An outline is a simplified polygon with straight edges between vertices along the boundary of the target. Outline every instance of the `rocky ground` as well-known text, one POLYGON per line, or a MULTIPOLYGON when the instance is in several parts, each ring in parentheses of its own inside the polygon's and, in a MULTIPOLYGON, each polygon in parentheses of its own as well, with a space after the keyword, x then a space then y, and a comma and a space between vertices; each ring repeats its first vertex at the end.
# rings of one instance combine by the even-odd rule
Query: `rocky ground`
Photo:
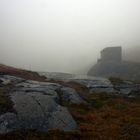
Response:
POLYGON ((140 106, 139 101, 140 89, 140 85, 129 81, 125 81, 118 78, 110 78, 110 79, 95 77, 85 77, 87 76, 79 77, 77 76, 72 78, 60 80, 56 79, 36 80, 29 79, 14 75, 1 73, 0 78, 0 139, 18 139, 33 140, 42 139, 40 140, 49 139, 69 139, 99 139, 103 140, 108 139, 140 139, 140 118, 140 106))

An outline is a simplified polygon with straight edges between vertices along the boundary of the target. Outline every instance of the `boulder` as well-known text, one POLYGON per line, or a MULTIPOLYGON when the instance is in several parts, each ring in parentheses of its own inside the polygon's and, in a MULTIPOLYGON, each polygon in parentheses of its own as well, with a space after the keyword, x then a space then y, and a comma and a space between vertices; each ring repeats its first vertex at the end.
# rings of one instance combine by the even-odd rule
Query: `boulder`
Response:
POLYGON ((126 81, 122 81, 122 82, 114 84, 114 88, 117 90, 118 90, 119 93, 123 95, 129 96, 130 94, 133 95, 131 94, 136 95, 140 90, 139 89, 139 85, 132 83, 134 82, 126 81))
POLYGON ((41 93, 45 95, 47 95, 54 99, 54 100, 58 102, 59 101, 59 97, 56 91, 61 88, 61 85, 53 83, 46 82, 42 82, 27 80, 29 81, 25 81, 20 83, 16 85, 16 87, 15 91, 22 92, 30 93, 31 92, 37 92, 41 93))
POLYGON ((78 94, 75 89, 68 87, 65 87, 61 88, 60 94, 61 94, 62 101, 72 104, 78 104, 85 103, 85 102, 78 94))
POLYGON ((76 129, 77 125, 76 123, 69 112, 66 108, 61 106, 57 103, 55 101, 50 95, 46 95, 42 93, 38 92, 30 92, 28 93, 20 91, 21 92, 15 92, 11 93, 11 98, 14 104, 14 109, 16 112, 16 114, 12 113, 6 113, 1 116, 0 117, 0 133, 2 134, 16 130, 21 129, 32 129, 30 130, 35 129, 41 131, 47 131, 50 129, 58 129, 66 131, 70 131, 76 129))
POLYGON ((99 92, 103 92, 112 93, 116 92, 113 87, 112 83, 106 78, 94 77, 86 77, 88 78, 85 77, 82 79, 83 78, 79 79, 81 78, 77 79, 72 79, 72 81, 79 83, 85 86, 91 90, 92 91, 99 92))

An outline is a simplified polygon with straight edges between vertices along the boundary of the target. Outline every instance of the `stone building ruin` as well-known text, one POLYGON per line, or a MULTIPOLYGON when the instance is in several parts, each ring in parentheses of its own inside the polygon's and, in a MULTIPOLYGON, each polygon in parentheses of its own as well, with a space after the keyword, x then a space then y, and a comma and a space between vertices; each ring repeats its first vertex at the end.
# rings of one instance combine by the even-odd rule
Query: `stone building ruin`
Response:
POLYGON ((102 58, 98 59, 97 65, 96 63, 93 67, 92 66, 88 72, 88 75, 91 76, 108 77, 120 77, 126 79, 137 81, 139 82, 140 76, 140 63, 138 63, 127 61, 122 59, 122 47, 120 46, 115 46, 113 47, 109 47, 105 48, 99 53, 101 53, 101 57, 102 58))
POLYGON ((98 62, 105 62, 110 61, 121 62, 122 60, 122 47, 120 46, 116 46, 118 47, 110 47, 104 48, 101 52, 101 59, 98 59, 98 62))

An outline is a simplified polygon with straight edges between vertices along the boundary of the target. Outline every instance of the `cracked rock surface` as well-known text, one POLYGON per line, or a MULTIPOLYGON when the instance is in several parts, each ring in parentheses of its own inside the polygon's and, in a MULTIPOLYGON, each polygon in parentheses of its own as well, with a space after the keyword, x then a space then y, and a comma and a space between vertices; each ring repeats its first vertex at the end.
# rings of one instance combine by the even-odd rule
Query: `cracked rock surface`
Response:
POLYGON ((91 77, 81 76, 83 77, 79 76, 81 77, 77 77, 70 80, 81 84, 85 86, 91 90, 91 91, 100 92, 104 92, 113 93, 115 91, 111 82, 106 78, 95 77, 91 77))
MULTIPOLYGON (((2 134, 10 132, 15 130, 22 129, 29 129, 34 130, 34 129, 42 131, 47 131, 50 129, 58 129, 66 131, 71 131, 76 129, 77 125, 75 121, 69 112, 66 107, 59 105, 59 97, 56 91, 57 89, 61 87, 59 84, 33 81, 23 81, 17 82, 17 83, 15 87, 9 94, 10 97, 14 104, 13 108, 14 108, 15 112, 8 112, 0 116, 0 133, 2 134)), ((12 81, 10 79, 7 84, 12 81)))
POLYGON ((63 101, 68 103, 71 104, 78 104, 85 103, 85 102, 79 95, 76 91, 75 89, 67 87, 63 87, 62 89, 61 87, 61 91, 60 94, 61 92, 61 97, 63 101))
MULTIPOLYGON (((62 102, 65 102, 69 104, 81 104, 85 102, 80 95, 75 89, 70 87, 66 85, 56 83, 46 82, 41 82, 23 79, 18 77, 7 75, 0 75, 0 87, 5 87, 10 85, 10 90, 7 94, 6 92, 5 99, 7 95, 13 105, 13 111, 9 112, 8 111, 0 115, 0 134, 4 134, 10 132, 20 129, 31 130, 47 131, 51 129, 58 129, 66 131, 71 131, 77 129, 77 124, 70 113, 66 107, 62 106, 62 102)), ((80 78, 76 77, 76 78, 69 79, 66 81, 73 81, 81 84, 82 85, 86 86, 89 90, 101 93, 102 92, 113 93, 117 92, 128 97, 131 96, 140 95, 140 86, 130 82, 125 81, 121 83, 113 85, 110 80, 105 78, 93 77, 88 77, 80 78)))

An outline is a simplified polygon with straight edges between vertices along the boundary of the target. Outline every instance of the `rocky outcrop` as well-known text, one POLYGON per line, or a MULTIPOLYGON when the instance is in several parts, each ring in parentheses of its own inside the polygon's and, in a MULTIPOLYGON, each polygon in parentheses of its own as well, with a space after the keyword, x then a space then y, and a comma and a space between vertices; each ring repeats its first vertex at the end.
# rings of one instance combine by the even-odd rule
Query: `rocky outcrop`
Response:
POLYGON ((17 130, 17 128, 20 128, 17 116, 15 113, 13 113, 8 112, 0 116, 0 134, 3 134, 17 130))
POLYGON ((59 105, 49 96, 41 94, 43 93, 33 92, 28 93, 22 92, 15 92, 11 94, 12 101, 14 102, 14 109, 16 110, 16 114, 14 113, 7 113, 3 114, 0 118, 0 133, 5 133, 16 130, 21 129, 36 129, 42 131, 47 131, 50 129, 58 129, 66 131, 70 131, 75 129, 77 125, 76 124, 72 117, 66 108, 59 105))
POLYGON ((128 97, 134 97, 140 95, 140 85, 135 84, 129 81, 116 81, 110 80, 106 78, 92 77, 80 76, 82 77, 77 77, 65 80, 58 83, 44 82, 35 81, 22 79, 22 78, 6 75, 0 75, 0 84, 2 88, 10 85, 10 91, 6 95, 8 100, 13 102, 9 104, 14 108, 9 107, 11 111, 4 112, 0 114, 0 134, 2 134, 14 131, 20 129, 30 130, 35 129, 41 131, 47 131, 51 129, 58 129, 66 131, 71 131, 77 129, 77 124, 70 113, 66 107, 64 107, 62 102, 69 104, 81 104, 86 103, 80 96, 79 92, 73 88, 68 86, 67 82, 75 82, 81 85, 85 86, 93 93, 100 93, 105 92, 111 94, 117 94, 122 95, 128 97))
MULTIPOLYGON (((116 94, 128 97, 132 97, 139 96, 140 94, 140 84, 136 84, 130 81, 121 80, 116 82, 112 82, 111 79, 98 77, 86 76, 78 76, 80 77, 76 77, 70 80, 71 81, 82 84, 83 85, 87 87, 91 92, 92 93, 102 93, 106 92, 105 93, 113 94, 117 95, 116 94)), ((115 79, 117 80, 116 77, 115 79)))
POLYGON ((94 77, 89 77, 83 76, 85 77, 78 77, 80 78, 76 77, 77 78, 70 80, 78 83, 79 83, 85 86, 91 90, 91 91, 100 92, 106 92, 113 93, 115 92, 115 88, 114 90, 112 83, 106 78, 94 77))
POLYGON ((55 102, 55 101, 51 96, 42 94, 43 93, 35 92, 31 92, 27 93, 23 92, 16 92, 11 94, 12 100, 15 103, 14 108, 16 111, 20 126, 23 129, 35 129, 43 131, 47 131, 49 129, 60 129, 65 131, 69 131, 75 129, 76 127, 76 123, 66 108, 61 106, 55 102))
POLYGON ((61 87, 60 95, 61 93, 62 102, 65 102, 71 104, 81 104, 86 102, 78 95, 78 94, 75 89, 67 87, 63 87, 62 89, 61 87))
POLYGON ((132 82, 123 80, 117 81, 116 77, 115 79, 114 77, 114 81, 111 80, 112 83, 114 88, 118 93, 119 94, 129 97, 133 97, 139 95, 140 95, 140 85, 138 84, 136 84, 132 82), (115 81, 116 78, 116 83, 115 81))
MULTIPOLYGON (((34 129, 42 131, 47 131, 50 129, 58 129, 66 131, 71 131, 75 129, 76 129, 77 125, 75 121, 69 112, 66 107, 61 106, 59 103, 59 97, 56 91, 57 90, 61 88, 61 85, 53 83, 42 82, 26 80, 18 82, 19 80, 17 77, 17 82, 14 87, 9 94, 14 105, 12 109, 16 111, 10 113, 8 112, 0 116, 0 134, 5 133, 20 129, 34 129)), ((9 76, 2 76, 3 80, 7 78, 9 76)), ((8 84, 13 81, 9 78, 9 80, 8 84)), ((16 80, 16 77, 14 77, 14 80, 16 80)))
POLYGON ((9 75, 0 75, 0 83, 4 85, 11 84, 16 84, 24 81, 26 80, 22 78, 9 75))

